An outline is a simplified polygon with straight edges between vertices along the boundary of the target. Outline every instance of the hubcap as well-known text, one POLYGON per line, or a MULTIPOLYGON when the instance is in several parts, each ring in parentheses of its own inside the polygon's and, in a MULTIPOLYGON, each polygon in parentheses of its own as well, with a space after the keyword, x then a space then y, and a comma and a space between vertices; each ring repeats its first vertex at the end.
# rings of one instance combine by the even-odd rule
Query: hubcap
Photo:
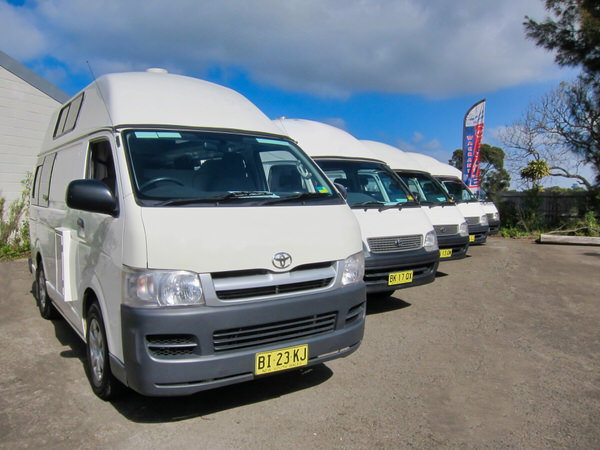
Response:
POLYGON ((90 366, 95 384, 100 384, 103 378, 104 358, 104 341, 100 325, 94 317, 91 321, 89 328, 88 343, 90 363, 90 366))

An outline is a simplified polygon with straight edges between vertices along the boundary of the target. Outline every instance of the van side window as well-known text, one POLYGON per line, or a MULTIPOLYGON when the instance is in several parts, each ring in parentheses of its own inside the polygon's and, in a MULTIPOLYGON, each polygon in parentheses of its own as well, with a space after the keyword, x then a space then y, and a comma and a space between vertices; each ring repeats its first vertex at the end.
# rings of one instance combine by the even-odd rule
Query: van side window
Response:
POLYGON ((110 143, 104 140, 90 143, 88 159, 88 163, 86 177, 89 178, 101 181, 108 186, 112 193, 116 196, 116 173, 111 148, 110 143))
POLYGON ((59 114, 53 136, 55 138, 59 137, 74 129, 81 107, 83 100, 83 93, 82 93, 63 107, 59 114))
POLYGON ((49 207, 49 195, 51 179, 54 164, 56 157, 56 153, 46 156, 42 167, 38 193, 38 206, 49 207))
POLYGON ((31 204, 37 206, 39 203, 39 187, 41 175, 42 168, 42 164, 41 164, 36 167, 33 181, 32 185, 31 198, 31 204))

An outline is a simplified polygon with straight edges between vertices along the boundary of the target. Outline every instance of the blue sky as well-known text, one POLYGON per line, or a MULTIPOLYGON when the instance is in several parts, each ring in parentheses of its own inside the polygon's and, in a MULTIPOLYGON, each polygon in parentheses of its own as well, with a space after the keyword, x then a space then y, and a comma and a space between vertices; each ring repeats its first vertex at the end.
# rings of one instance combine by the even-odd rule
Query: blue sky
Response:
MULTIPOLYGON (((360 139, 378 140, 405 150, 425 153, 444 161, 461 145, 463 116, 471 105, 486 97, 486 123, 483 142, 501 146, 496 133, 520 118, 529 104, 563 80, 573 79, 574 71, 557 68, 552 55, 525 39, 522 23, 527 15, 539 20, 547 16, 543 0, 355 0, 262 0, 243 2, 232 0, 148 0, 141 2, 130 0, 68 0, 12 1, 0 0, 0 49, 72 95, 92 81, 88 63, 97 77, 105 73, 163 67, 171 72, 205 79, 233 88, 250 99, 271 118, 281 116, 317 120, 339 126, 360 139)), ((571 185, 569 181, 551 184, 571 185)))

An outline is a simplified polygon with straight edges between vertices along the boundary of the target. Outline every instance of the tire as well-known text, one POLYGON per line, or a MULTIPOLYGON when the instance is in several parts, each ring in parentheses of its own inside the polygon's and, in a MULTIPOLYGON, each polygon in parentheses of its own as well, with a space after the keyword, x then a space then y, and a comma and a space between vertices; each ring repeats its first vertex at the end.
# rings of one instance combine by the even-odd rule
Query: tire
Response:
POLYGON ((94 392, 98 397, 104 400, 114 399, 120 391, 120 384, 114 377, 110 369, 109 355, 105 329, 100 309, 97 303, 92 303, 88 310, 86 322, 86 369, 89 381, 94 392))
POLYGON ((46 280, 44 270, 40 262, 36 270, 36 293, 35 293, 37 305, 40 312, 41 317, 47 320, 55 319, 58 315, 47 292, 46 285, 46 280))

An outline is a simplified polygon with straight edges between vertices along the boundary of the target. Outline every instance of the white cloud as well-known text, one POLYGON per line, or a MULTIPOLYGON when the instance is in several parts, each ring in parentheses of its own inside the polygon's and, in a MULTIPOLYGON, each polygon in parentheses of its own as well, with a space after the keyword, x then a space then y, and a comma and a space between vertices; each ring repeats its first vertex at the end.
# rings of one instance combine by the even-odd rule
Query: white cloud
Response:
POLYGON ((350 2, 336 2, 332 0, 265 0, 257 2, 180 0, 176 1, 148 0, 144 2, 117 0, 94 2, 86 0, 47 0, 30 7, 14 7, 1 3, 0 36, 3 42, 13 42, 13 58, 29 60, 47 53, 65 63, 72 70, 86 70, 85 60, 92 63, 97 74, 117 70, 138 70, 161 65, 171 71, 203 76, 212 68, 243 70, 257 82, 289 90, 325 96, 343 97, 359 92, 409 93, 440 97, 496 90, 526 82, 551 78, 556 75, 551 56, 524 38, 522 23, 526 14, 540 19, 546 15, 541 0, 464 0, 457 2, 442 0, 366 0, 350 2))
POLYGON ((14 59, 21 61, 41 57, 47 50, 44 34, 36 27, 34 21, 34 17, 30 10, 20 7, 15 7, 0 1, 0 42, 2 42, 2 50, 14 59))
POLYGON ((416 130, 413 134, 412 141, 414 144, 418 144, 424 140, 425 138, 425 136, 421 133, 417 131, 416 130))

